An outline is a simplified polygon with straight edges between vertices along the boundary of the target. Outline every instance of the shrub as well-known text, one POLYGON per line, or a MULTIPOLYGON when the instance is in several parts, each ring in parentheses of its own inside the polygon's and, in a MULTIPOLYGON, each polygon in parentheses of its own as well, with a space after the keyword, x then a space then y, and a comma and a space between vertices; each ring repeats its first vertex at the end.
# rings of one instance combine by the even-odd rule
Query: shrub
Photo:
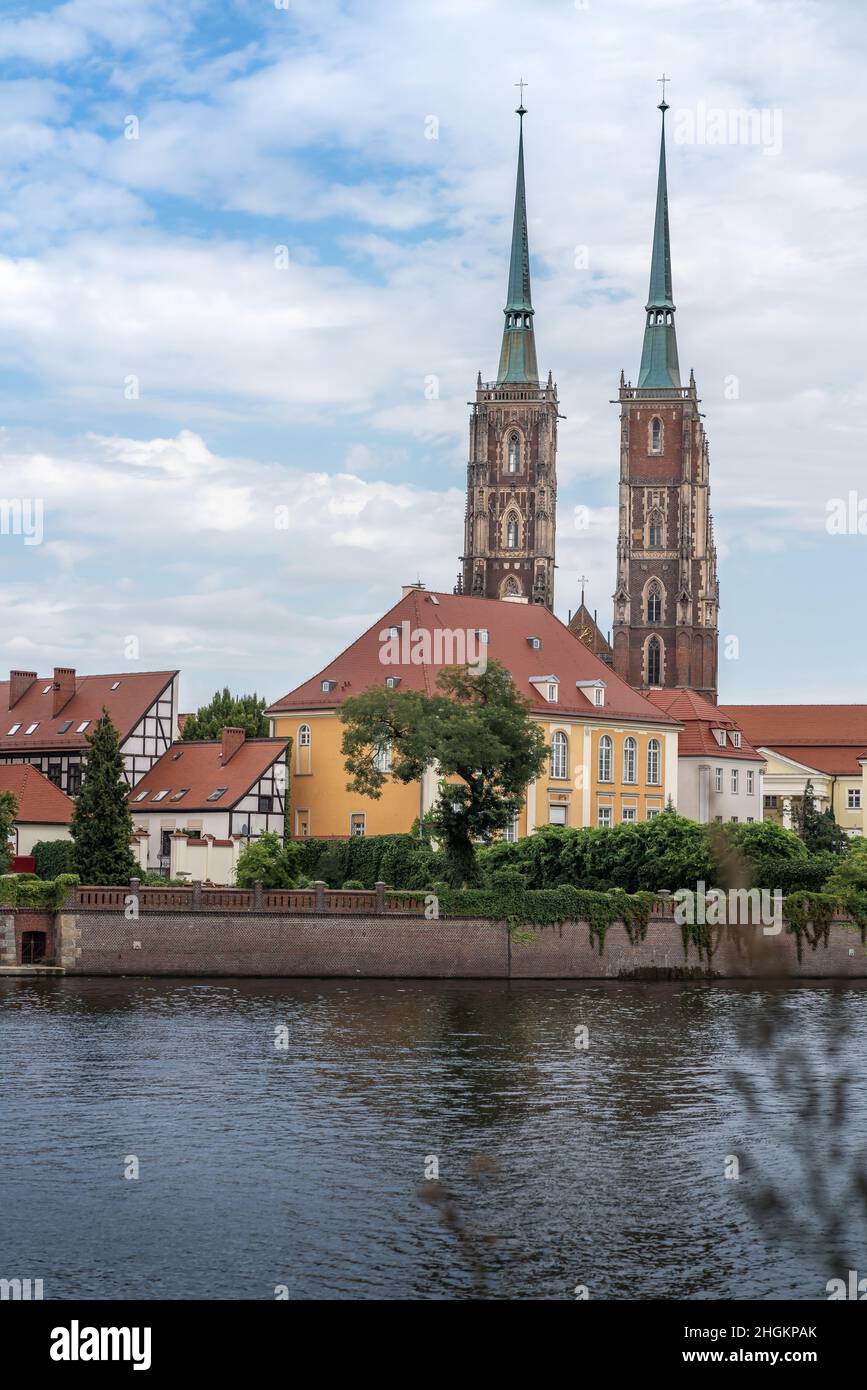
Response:
POLYGON ((859 837, 852 840, 842 856, 834 860, 832 868, 825 885, 827 891, 847 897, 851 895, 867 892, 867 839, 859 837))
POLYGON ((298 876, 302 856, 298 845, 293 840, 283 844, 275 832, 266 832, 247 844, 239 856, 236 874, 237 887, 250 888, 259 880, 265 888, 292 888, 298 876))
POLYGON ((378 880, 401 890, 423 889, 436 877, 443 877, 443 856, 433 852, 426 840, 406 834, 353 837, 339 840, 320 840, 304 839, 292 842, 300 851, 300 871, 314 881, 321 880, 331 887, 338 887, 349 879, 359 882, 364 888, 371 889, 378 880))
POLYGON ((3 875, 0 879, 0 906, 7 907, 33 908, 56 911, 61 909, 71 888, 79 883, 78 876, 73 874, 61 874, 54 880, 47 881, 33 878, 22 881, 22 876, 14 875, 3 875))
POLYGON ((342 886, 343 890, 364 890, 365 886, 361 881, 349 879, 344 882, 342 886))
POLYGON ((35 859, 37 876, 41 879, 54 879, 60 874, 73 872, 74 862, 74 844, 72 840, 54 840, 52 841, 38 841, 33 848, 33 855, 35 859))

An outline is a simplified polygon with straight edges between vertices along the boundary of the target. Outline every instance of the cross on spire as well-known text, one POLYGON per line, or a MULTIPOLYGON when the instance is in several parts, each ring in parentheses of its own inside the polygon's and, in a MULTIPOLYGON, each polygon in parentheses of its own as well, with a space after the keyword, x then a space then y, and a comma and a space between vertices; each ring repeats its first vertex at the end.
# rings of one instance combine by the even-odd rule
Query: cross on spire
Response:
POLYGON ((530 85, 521 78, 518 83, 514 84, 519 87, 520 91, 519 104, 519 108, 517 108, 517 113, 522 117, 525 112, 525 109, 523 103, 523 90, 525 86, 530 85))
POLYGON ((663 112, 669 108, 665 100, 665 85, 672 80, 663 73, 663 74, 657 81, 662 84, 662 100, 659 107, 663 112))
POLYGON ((588 580, 587 576, 581 575, 583 576, 579 576, 578 581, 581 585, 581 604, 583 607, 585 600, 585 593, 584 586, 588 580))

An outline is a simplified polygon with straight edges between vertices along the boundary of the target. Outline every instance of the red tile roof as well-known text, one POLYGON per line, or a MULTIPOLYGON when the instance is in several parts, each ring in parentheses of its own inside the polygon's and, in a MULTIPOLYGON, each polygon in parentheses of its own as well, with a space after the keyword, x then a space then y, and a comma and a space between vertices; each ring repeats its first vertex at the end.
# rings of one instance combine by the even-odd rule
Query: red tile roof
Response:
POLYGON ((677 723, 630 687, 584 645, 550 611, 541 606, 413 589, 322 671, 273 704, 266 712, 272 715, 291 711, 336 709, 347 697, 384 684, 386 676, 400 676, 401 688, 435 693, 437 672, 447 665, 461 665, 485 650, 489 659, 497 660, 509 670, 519 691, 530 701, 534 712, 551 716, 575 715, 592 720, 626 719, 668 725, 677 723), (487 629, 489 642, 468 655, 457 655, 459 643, 450 644, 443 634, 472 634, 487 629), (556 676, 560 682, 558 704, 550 704, 530 682, 530 677, 556 676), (597 709, 576 685, 576 680, 606 682, 605 705, 597 709), (382 658, 389 627, 402 629, 400 661, 385 663, 382 658), (426 662, 411 659, 414 632, 426 634, 433 660, 426 662), (336 682, 335 689, 323 693, 320 683, 327 678, 336 682), (533 649, 527 641, 531 636, 541 639, 540 649, 533 649))
POLYGON ((755 746, 770 748, 795 761, 833 775, 861 775, 858 758, 863 756, 867 738, 867 705, 861 704, 835 705, 728 705, 721 708, 739 723, 745 734, 755 746))
POLYGON ((287 748, 286 738, 247 739, 224 767, 222 760, 222 741, 176 741, 140 780, 127 798, 134 815, 169 810, 221 811, 229 809, 245 796, 287 748), (207 799, 219 786, 227 789, 218 801, 211 802, 207 799), (165 789, 170 794, 155 803, 152 795, 165 789), (185 795, 177 801, 172 801, 172 794, 187 787, 185 795))
POLYGON ((736 749, 728 738, 723 748, 715 738, 713 730, 740 731, 737 722, 720 707, 711 703, 695 691, 687 689, 659 689, 648 692, 648 700, 677 719, 684 725, 678 740, 678 756, 710 756, 740 759, 762 763, 764 760, 741 731, 741 747, 736 749))
POLYGON ((9 792, 15 797, 18 807, 18 812, 15 818, 16 823, 68 825, 71 819, 74 803, 34 766, 29 764, 0 764, 0 793, 9 792))
POLYGON ((14 706, 10 707, 9 680, 0 682, 0 752, 77 751, 87 749, 87 735, 106 707, 122 741, 129 736, 147 710, 177 675, 176 671, 134 672, 76 677, 74 694, 57 715, 53 717, 53 676, 36 678, 14 706), (75 730, 86 720, 91 721, 88 729, 78 735, 75 730), (31 723, 39 723, 33 735, 26 735, 24 731, 31 723), (60 726, 72 720, 67 732, 59 734, 60 726), (8 730, 18 723, 21 727, 16 734, 10 735, 8 730), (110 689, 117 682, 118 689, 110 689))

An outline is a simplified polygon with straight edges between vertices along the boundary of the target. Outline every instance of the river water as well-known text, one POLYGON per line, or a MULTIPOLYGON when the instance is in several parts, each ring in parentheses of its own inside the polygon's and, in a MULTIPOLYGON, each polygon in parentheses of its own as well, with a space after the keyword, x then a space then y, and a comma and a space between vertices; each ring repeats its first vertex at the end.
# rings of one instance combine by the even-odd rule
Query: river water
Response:
POLYGON ((590 1298, 820 1298, 845 1261, 867 1275, 864 1214, 848 1185, 867 1149, 867 988, 682 983, 83 979, 0 980, 0 1027, 2 1031, 0 1277, 43 1278, 45 1298, 372 1298, 574 1298, 585 1288, 590 1298), (829 1213, 847 1213, 842 1236, 829 1233, 829 1213))

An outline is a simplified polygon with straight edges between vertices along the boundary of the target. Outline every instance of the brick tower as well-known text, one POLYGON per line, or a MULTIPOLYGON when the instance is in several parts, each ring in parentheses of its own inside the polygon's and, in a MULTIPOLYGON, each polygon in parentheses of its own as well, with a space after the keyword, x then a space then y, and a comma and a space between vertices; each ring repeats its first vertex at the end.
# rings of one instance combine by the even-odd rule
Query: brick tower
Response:
POLYGON ((541 604, 553 608, 554 592, 558 397, 550 372, 545 386, 539 383, 530 282, 523 151, 523 106, 517 108, 520 123, 517 176, 507 302, 497 382, 483 383, 479 373, 475 400, 471 405, 464 553, 457 591, 478 596, 541 604))
POLYGON ((621 418, 618 552, 613 628, 614 669, 634 687, 689 687, 717 702, 718 616, 719 590, 709 491, 709 454, 693 372, 687 386, 682 386, 678 362, 672 282, 665 149, 665 113, 668 107, 663 98, 660 156, 650 282, 641 362, 637 387, 621 378, 619 394, 621 418))

